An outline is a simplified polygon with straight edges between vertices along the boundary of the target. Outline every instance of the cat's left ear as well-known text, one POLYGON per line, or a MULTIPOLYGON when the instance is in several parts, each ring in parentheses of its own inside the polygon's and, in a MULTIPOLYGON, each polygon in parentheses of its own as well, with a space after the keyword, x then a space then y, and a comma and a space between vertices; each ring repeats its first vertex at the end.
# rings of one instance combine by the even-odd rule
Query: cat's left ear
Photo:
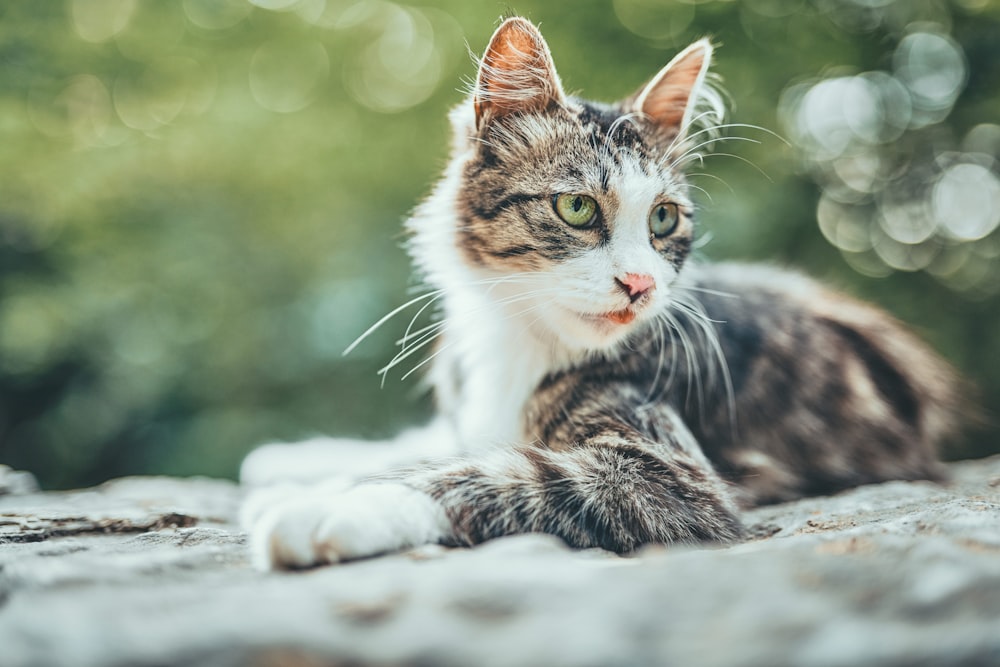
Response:
POLYGON ((695 105, 709 69, 713 48, 708 39, 700 39, 679 53, 642 88, 625 102, 630 111, 639 113, 665 133, 673 136, 684 135, 691 123, 695 105))

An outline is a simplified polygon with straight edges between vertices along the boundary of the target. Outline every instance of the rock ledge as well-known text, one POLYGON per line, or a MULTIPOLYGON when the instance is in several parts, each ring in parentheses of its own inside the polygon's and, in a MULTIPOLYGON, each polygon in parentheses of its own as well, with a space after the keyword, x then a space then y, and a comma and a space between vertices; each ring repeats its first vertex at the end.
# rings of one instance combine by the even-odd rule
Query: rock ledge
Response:
POLYGON ((953 464, 951 485, 893 482, 756 510, 747 515, 754 540, 725 549, 651 548, 627 559, 597 551, 573 552, 551 537, 532 535, 501 539, 472 550, 433 548, 306 572, 261 574, 248 567, 244 535, 234 523, 241 493, 233 483, 209 479, 126 478, 84 491, 38 494, 22 481, 16 488, 29 493, 0 496, 0 661, 4 666, 193 665, 317 666, 322 665, 787 665, 827 667, 846 665, 1000 665, 1000 457, 953 464))

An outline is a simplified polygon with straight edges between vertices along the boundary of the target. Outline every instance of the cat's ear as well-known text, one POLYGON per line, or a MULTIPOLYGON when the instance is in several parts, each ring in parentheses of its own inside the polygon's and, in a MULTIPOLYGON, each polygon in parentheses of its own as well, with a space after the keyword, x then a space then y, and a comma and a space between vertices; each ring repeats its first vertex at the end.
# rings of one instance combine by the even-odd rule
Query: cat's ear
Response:
POLYGON ((564 104, 565 97, 548 46, 537 28, 523 17, 513 17, 505 20, 494 33, 480 63, 474 95, 474 102, 477 128, 482 127, 485 120, 511 114, 543 111, 552 105, 564 104))
POLYGON ((685 133, 692 119, 694 108, 709 69, 713 48, 708 39, 700 39, 679 53, 642 88, 626 102, 631 111, 638 112, 660 129, 674 136, 685 133))

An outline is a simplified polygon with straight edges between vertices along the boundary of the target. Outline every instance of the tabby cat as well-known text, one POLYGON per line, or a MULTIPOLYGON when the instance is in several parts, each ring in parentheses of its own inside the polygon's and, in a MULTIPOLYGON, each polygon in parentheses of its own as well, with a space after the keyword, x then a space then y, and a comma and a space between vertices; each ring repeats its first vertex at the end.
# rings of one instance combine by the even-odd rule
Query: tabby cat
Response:
POLYGON ((937 479, 942 474, 935 450, 953 428, 954 384, 950 369, 888 315, 784 270, 740 264, 697 265, 687 260, 693 245, 695 209, 683 171, 722 124, 719 97, 706 81, 713 46, 702 39, 684 50, 635 94, 613 105, 599 104, 565 94, 540 31, 524 18, 504 20, 487 46, 470 99, 454 110, 452 156, 442 179, 408 222, 411 253, 424 280, 436 289, 415 302, 441 304, 442 318, 422 330, 407 332, 399 360, 434 347, 430 377, 441 410, 431 424, 384 443, 326 440, 263 447, 247 457, 242 472, 245 483, 329 473, 333 482, 293 492, 258 491, 245 507, 254 559, 262 568, 308 567, 389 552, 426 543, 470 545, 514 533, 549 532, 574 547, 599 547, 624 554, 648 543, 732 542, 744 535, 738 509, 890 479, 937 479))

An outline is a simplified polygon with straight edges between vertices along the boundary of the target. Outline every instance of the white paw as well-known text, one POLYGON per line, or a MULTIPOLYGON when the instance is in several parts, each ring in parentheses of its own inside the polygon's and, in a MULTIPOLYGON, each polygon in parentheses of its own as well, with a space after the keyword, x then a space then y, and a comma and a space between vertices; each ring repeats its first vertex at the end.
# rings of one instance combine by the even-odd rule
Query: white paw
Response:
POLYGON ((401 484, 391 483, 361 485, 335 493, 306 492, 285 499, 272 508, 259 514, 250 528, 251 561, 260 569, 299 568, 328 564, 385 553, 423 544, 438 542, 450 532, 450 523, 440 505, 426 494, 401 484))
POLYGON ((259 487, 251 487, 240 508, 239 521, 241 528, 250 533, 262 517, 276 508, 292 501, 301 500, 306 497, 315 498, 324 496, 328 497, 351 488, 354 484, 349 478, 335 477, 318 484, 307 484, 290 482, 273 484, 259 487))

